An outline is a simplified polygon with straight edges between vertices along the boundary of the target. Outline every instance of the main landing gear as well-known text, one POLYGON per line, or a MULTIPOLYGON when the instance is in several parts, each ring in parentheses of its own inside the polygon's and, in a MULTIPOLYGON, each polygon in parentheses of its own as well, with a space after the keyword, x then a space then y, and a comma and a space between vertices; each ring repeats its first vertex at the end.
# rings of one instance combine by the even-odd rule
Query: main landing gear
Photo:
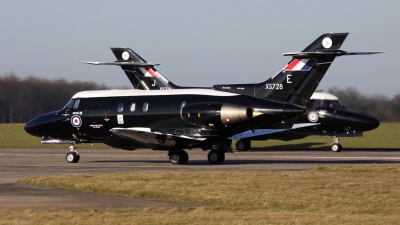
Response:
POLYGON ((182 150, 170 150, 168 154, 170 162, 174 165, 186 164, 188 161, 189 157, 186 151, 182 150))
POLYGON ((80 156, 78 152, 74 150, 77 149, 74 146, 74 144, 76 143, 72 142, 70 147, 68 148, 70 148, 70 152, 66 154, 66 161, 69 163, 76 163, 80 160, 80 156))
POLYGON ((239 151, 246 151, 250 150, 251 146, 251 141, 249 140, 238 140, 236 143, 236 149, 239 151))
MULTIPOLYGON (((205 145, 201 148, 205 151, 209 150, 211 147, 211 151, 208 154, 208 161, 212 164, 220 164, 224 162, 225 158, 225 152, 233 152, 230 146, 231 142, 229 141, 224 142, 220 141, 221 142, 215 142, 211 145, 205 145)), ((188 161, 189 157, 186 151, 178 149, 179 150, 170 150, 168 153, 169 159, 172 165, 179 165, 186 164, 188 161)))
POLYGON ((208 154, 208 161, 212 164, 221 164, 225 159, 225 153, 219 150, 211 150, 208 154))
POLYGON ((334 141, 331 145, 331 150, 334 152, 340 152, 342 150, 342 146, 339 142, 339 138, 335 136, 334 137, 334 141))

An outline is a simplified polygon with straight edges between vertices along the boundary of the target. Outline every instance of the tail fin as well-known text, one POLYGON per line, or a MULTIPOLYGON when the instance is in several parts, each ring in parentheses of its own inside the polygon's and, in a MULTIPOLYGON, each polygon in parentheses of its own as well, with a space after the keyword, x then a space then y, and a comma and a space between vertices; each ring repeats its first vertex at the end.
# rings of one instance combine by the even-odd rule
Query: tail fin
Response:
POLYGON ((347 55, 374 54, 380 52, 355 52, 351 53, 340 50, 339 49, 349 33, 327 33, 319 37, 301 52, 286 53, 284 56, 293 56, 292 60, 273 76, 269 79, 261 83, 253 84, 216 85, 214 85, 214 89, 219 90, 233 92, 276 101, 290 103, 305 107, 311 96, 314 92, 325 74, 336 57, 336 56, 347 55))
MULTIPOLYGON (((153 65, 146 67, 140 67, 133 65, 121 65, 122 70, 125 72, 128 78, 132 84, 136 89, 150 90, 157 89, 157 90, 162 89, 175 89, 180 87, 176 85, 171 82, 165 77, 155 69, 153 65)), ((118 61, 125 61, 143 63, 149 63, 145 60, 131 49, 127 48, 111 48, 111 49, 118 61)))

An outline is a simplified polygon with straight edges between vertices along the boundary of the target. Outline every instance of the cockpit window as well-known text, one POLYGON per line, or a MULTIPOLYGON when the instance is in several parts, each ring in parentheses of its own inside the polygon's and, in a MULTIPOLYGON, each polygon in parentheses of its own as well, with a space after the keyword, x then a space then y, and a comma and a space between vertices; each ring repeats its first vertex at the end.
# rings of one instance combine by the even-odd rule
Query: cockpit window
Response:
POLYGON ((328 102, 327 100, 320 100, 318 106, 324 108, 328 107, 327 101, 328 102))
POLYGON ((65 109, 71 109, 75 101, 75 99, 71 99, 66 105, 64 108, 65 109))
POLYGON ((331 101, 331 104, 333 108, 344 108, 344 106, 341 102, 337 101, 331 101))
POLYGON ((320 107, 321 108, 344 108, 344 105, 337 100, 315 100, 313 104, 313 107, 316 108, 320 107))
POLYGON ((73 105, 73 109, 77 109, 79 107, 80 99, 76 99, 73 105))

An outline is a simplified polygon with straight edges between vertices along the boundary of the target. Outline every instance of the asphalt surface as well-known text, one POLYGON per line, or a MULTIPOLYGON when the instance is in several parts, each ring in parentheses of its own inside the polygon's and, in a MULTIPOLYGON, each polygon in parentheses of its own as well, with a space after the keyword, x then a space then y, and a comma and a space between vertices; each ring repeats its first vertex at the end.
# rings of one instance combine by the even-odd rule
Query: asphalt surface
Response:
POLYGON ((19 178, 31 176, 106 173, 133 172, 199 171, 238 171, 261 170, 284 171, 297 171, 304 170, 317 165, 352 164, 395 164, 400 163, 400 150, 347 150, 337 153, 326 150, 266 150, 258 149, 254 151, 244 152, 226 153, 225 163, 218 165, 211 165, 207 160, 207 152, 197 149, 188 152, 189 156, 189 161, 187 165, 173 165, 168 162, 167 152, 147 150, 124 151, 117 149, 76 149, 81 154, 79 163, 67 163, 65 159, 66 149, 32 148, 2 148, 0 152, 0 209, 8 209, 12 208, 27 209, 81 209, 90 208, 95 209, 141 207, 178 207, 195 206, 189 203, 165 201, 81 192, 77 191, 43 188, 33 187, 16 184, 19 178))

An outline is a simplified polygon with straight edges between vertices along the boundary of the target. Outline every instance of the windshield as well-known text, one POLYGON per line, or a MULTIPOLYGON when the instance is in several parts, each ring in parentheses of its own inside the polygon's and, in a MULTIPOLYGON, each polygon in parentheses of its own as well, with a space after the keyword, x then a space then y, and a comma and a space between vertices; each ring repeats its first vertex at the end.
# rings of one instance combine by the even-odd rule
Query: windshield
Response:
POLYGON ((308 107, 317 108, 345 108, 343 104, 337 100, 310 100, 308 104, 308 107))
POLYGON ((337 100, 332 100, 329 106, 332 108, 344 108, 344 105, 340 102, 337 100))
POLYGON ((64 109, 71 109, 74 103, 75 99, 71 99, 63 108, 64 109))

